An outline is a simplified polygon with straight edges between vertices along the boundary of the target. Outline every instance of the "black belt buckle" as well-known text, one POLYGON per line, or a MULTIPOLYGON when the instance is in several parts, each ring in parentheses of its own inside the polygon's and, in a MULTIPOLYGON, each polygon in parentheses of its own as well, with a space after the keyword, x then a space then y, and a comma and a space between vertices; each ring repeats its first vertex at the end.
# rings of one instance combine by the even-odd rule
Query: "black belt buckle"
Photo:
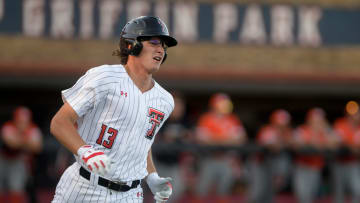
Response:
POLYGON ((131 187, 126 184, 128 183, 124 182, 116 182, 114 183, 120 186, 120 190, 123 191, 127 191, 131 189, 131 187))

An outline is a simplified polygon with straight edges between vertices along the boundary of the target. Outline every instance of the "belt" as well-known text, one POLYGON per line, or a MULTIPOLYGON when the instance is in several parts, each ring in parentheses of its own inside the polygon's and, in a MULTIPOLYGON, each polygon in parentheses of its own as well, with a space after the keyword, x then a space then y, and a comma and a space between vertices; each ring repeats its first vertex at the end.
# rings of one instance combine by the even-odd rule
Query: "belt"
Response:
MULTIPOLYGON (((140 180, 136 180, 132 182, 131 186, 129 186, 125 183, 127 182, 116 182, 108 180, 99 176, 98 181, 98 185, 117 191, 125 192, 137 187, 141 182, 140 180)), ((88 180, 90 180, 91 173, 82 167, 80 167, 79 174, 83 177, 88 180)))

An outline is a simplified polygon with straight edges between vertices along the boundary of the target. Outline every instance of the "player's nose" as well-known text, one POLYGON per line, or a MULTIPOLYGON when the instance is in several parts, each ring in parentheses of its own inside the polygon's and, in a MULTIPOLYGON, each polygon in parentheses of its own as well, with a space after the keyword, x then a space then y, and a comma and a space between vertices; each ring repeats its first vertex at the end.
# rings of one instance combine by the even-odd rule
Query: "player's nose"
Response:
POLYGON ((157 46, 156 48, 156 52, 159 53, 163 54, 165 51, 163 47, 161 46, 157 46))

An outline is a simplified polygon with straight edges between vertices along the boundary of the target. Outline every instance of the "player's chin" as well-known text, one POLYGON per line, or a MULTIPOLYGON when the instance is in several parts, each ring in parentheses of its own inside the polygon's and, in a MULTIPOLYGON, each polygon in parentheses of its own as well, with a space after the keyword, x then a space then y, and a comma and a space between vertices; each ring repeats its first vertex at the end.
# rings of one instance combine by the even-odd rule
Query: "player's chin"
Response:
POLYGON ((153 72, 153 73, 158 71, 160 68, 161 63, 158 64, 157 63, 153 64, 153 66, 151 68, 151 72, 153 72))

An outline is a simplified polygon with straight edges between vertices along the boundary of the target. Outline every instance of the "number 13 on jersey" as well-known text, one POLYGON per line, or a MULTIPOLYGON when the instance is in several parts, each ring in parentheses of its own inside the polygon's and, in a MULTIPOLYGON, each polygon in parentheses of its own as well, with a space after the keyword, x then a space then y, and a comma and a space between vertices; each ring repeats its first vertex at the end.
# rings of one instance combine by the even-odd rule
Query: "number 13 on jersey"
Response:
POLYGON ((115 129, 107 126, 108 125, 102 124, 101 129, 100 135, 99 136, 96 142, 97 144, 102 145, 107 148, 110 149, 111 149, 115 139, 118 133, 118 130, 115 129), (111 135, 107 138, 107 140, 103 140, 105 132, 106 132, 111 135))

